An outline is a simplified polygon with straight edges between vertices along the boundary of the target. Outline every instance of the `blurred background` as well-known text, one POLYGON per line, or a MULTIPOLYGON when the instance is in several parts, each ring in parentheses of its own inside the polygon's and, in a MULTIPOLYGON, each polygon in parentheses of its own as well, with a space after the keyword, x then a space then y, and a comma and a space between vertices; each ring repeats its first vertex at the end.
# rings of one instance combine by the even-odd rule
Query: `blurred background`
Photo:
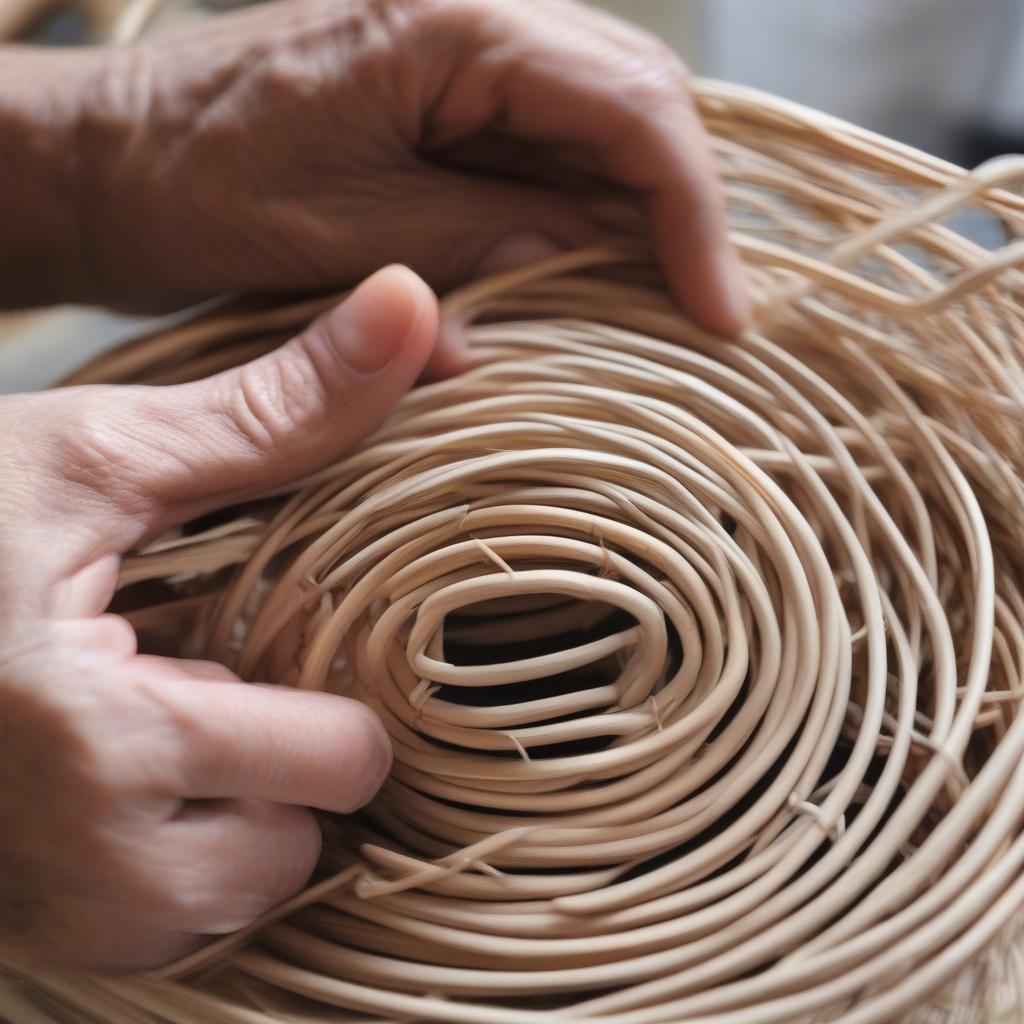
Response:
POLYGON ((681 54, 695 73, 756 87, 824 111, 969 167, 995 153, 1024 150, 1024 2, 1020 0, 857 0, 851 3, 790 0, 606 0, 599 5, 654 30, 681 54))
MULTIPOLYGON (((854 3, 788 0, 593 0, 596 5, 647 27, 676 49, 694 73, 757 87, 835 115, 968 167, 999 153, 1024 151, 1024 0, 858 0, 854 3)), ((89 39, 124 39, 205 17, 234 0, 0 0, 0 36, 64 46, 89 39)), ((62 311, 42 316, 0 318, 0 393, 45 386, 104 346, 137 330, 139 322, 97 313, 62 311)))

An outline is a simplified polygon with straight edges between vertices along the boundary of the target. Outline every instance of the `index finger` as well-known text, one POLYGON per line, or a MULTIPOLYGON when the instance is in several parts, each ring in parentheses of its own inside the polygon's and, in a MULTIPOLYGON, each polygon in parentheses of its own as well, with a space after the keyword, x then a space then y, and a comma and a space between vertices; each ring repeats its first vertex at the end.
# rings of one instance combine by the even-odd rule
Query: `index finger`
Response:
POLYGON ((385 780, 391 765, 391 744, 382 723, 367 706, 351 698, 320 692, 294 690, 287 687, 224 681, 209 686, 186 680, 162 685, 153 692, 172 714, 182 741, 177 796, 189 799, 251 799, 308 807, 339 813, 350 813, 367 803, 385 780))

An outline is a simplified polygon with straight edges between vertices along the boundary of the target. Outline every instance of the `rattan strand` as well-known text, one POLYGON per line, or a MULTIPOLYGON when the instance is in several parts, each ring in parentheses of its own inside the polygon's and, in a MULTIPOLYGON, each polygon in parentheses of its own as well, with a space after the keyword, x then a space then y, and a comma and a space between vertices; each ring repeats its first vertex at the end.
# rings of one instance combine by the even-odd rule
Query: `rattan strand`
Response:
MULTIPOLYGON (((759 307, 757 328, 733 343, 699 333, 675 311, 642 251, 595 250, 468 286, 445 300, 448 315, 462 319, 481 364, 460 378, 416 389, 374 436, 342 462, 217 526, 169 538, 124 561, 123 585, 162 581, 164 603, 139 605, 130 617, 149 641, 221 659, 247 677, 358 695, 380 712, 395 742, 395 772, 365 816, 327 822, 322 881, 254 928, 221 941, 160 975, 118 980, 47 974, 13 994, 43 1020, 241 1022, 410 1020, 468 1024, 870 1022, 1023 1012, 1020 959, 1009 942, 1024 902, 1024 419, 1024 327, 1018 311, 1020 242, 989 251, 961 235, 949 216, 966 208, 1012 238, 1021 222, 1020 162, 1002 161, 970 174, 828 118, 746 91, 705 82, 700 90, 759 307)), ((155 336, 103 359, 76 378, 165 383, 197 377, 275 346, 333 299, 227 312, 155 336)))

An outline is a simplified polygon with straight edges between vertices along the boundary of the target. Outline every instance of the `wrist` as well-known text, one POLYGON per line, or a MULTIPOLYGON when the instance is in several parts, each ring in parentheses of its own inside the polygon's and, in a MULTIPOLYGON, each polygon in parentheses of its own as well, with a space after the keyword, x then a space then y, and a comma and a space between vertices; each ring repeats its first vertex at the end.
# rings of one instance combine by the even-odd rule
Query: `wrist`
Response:
POLYGON ((86 298, 89 289, 81 226, 83 206, 81 135, 82 105, 97 61, 93 50, 51 51, 28 47, 0 47, 0 150, 3 154, 3 186, 0 190, 0 210, 5 228, 0 246, 0 307, 20 308, 86 298))

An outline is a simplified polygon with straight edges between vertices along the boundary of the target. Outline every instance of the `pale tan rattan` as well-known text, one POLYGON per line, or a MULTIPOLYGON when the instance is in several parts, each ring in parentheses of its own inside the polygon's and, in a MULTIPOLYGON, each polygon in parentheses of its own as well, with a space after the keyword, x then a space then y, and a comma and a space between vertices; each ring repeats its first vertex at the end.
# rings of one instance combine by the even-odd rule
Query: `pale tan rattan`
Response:
MULTIPOLYGON (((444 300, 448 314, 463 319, 481 365, 460 378, 416 389, 370 440, 298 489, 163 541, 124 561, 122 584, 144 595, 129 616, 150 645, 222 659, 245 676, 358 695, 381 713, 395 742, 395 773, 364 817, 326 820, 322 880, 267 920, 155 976, 115 979, 48 973, 2 995, 26 1020, 248 1024, 308 1021, 432 1021, 450 1024, 867 1022, 1023 1019, 1024 977, 1014 935, 1024 892, 1024 322, 1019 313, 1023 161, 1003 159, 973 174, 805 109, 734 87, 704 82, 699 91, 759 308, 756 328, 734 343, 699 333, 673 308, 643 251, 587 251, 465 287, 444 300), (1006 243, 989 250, 964 237, 952 216, 965 210, 1006 243)), ((335 299, 219 312, 113 353, 76 379, 165 383, 198 377, 268 350, 335 299)))

